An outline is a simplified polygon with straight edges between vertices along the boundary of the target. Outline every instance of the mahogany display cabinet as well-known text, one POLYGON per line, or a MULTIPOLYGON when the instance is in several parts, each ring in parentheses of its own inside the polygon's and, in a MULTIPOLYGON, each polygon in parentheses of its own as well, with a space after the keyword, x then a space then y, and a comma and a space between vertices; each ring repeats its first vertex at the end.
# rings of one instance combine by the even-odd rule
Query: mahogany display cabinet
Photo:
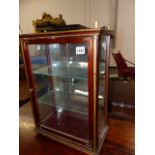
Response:
POLYGON ((26 71, 29 84, 30 93, 31 93, 32 106, 37 133, 41 134, 69 146, 89 154, 95 155, 99 153, 108 130, 107 115, 108 76, 109 57, 110 47, 110 43, 112 32, 102 29, 84 29, 80 30, 73 30, 42 33, 26 34, 20 35, 20 41, 26 67, 26 71))

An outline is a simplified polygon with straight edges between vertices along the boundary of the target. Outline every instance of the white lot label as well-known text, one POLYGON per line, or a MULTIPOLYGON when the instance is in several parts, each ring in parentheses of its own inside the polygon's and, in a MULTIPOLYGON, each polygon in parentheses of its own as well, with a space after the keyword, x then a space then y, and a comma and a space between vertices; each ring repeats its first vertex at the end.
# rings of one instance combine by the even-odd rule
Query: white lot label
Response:
POLYGON ((85 54, 85 47, 83 46, 78 46, 80 47, 76 47, 76 53, 77 55, 81 55, 85 54))

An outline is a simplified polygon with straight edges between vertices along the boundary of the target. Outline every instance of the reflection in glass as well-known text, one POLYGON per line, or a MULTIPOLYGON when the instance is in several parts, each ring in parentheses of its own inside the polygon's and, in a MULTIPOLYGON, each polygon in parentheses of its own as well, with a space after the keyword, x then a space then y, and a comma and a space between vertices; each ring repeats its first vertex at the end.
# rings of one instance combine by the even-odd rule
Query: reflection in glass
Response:
MULTIPOLYGON (((71 44, 64 44, 36 45, 29 45, 29 54, 31 59, 33 74, 34 81, 36 86, 35 90, 39 107, 41 122, 42 127, 61 132, 61 134, 66 134, 84 142, 89 143, 89 131, 88 108, 88 99, 89 95, 88 90, 88 49, 87 44, 71 44), (79 50, 77 53, 77 49, 79 50)), ((102 98, 101 94, 98 98, 102 98)))
POLYGON ((105 36, 102 36, 101 41, 101 47, 99 51, 99 73, 98 78, 99 76, 98 81, 98 94, 99 92, 98 99, 98 134, 100 140, 102 133, 102 130, 105 124, 104 125, 105 121, 104 123, 105 115, 105 100, 104 96, 105 92, 105 72, 106 50, 106 41, 105 36))

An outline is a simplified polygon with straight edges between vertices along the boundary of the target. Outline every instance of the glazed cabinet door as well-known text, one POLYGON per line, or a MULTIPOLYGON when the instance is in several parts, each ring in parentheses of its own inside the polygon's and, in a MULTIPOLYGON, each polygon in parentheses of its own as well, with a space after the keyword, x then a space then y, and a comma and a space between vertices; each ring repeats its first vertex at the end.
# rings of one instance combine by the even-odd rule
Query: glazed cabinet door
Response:
POLYGON ((110 36, 108 36, 102 35, 101 38, 99 46, 98 57, 98 141, 99 145, 100 143, 107 131, 107 105, 108 81, 108 76, 109 60, 110 40, 110 36))
POLYGON ((82 38, 77 40, 77 38, 72 38, 68 41, 62 40, 64 39, 53 39, 46 41, 37 39, 33 41, 29 40, 26 45, 26 52, 28 60, 26 60, 28 63, 27 67, 30 68, 30 73, 28 76, 30 80, 34 91, 33 102, 36 106, 33 108, 37 108, 35 115, 38 115, 39 127, 52 132, 79 142, 89 146, 92 145, 92 138, 90 129, 92 124, 90 118, 91 113, 90 106, 89 91, 89 80, 88 75, 90 75, 91 69, 91 63, 87 60, 92 59, 89 53, 91 52, 92 46, 91 42, 91 38, 82 38))

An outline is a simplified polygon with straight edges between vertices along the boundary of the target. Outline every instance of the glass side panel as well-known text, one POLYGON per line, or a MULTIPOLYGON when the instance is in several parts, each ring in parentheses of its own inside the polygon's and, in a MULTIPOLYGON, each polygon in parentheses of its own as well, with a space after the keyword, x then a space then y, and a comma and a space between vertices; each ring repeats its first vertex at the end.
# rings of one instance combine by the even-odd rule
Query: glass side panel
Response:
POLYGON ((67 44, 31 45, 29 45, 29 53, 32 65, 32 70, 36 88, 35 87, 36 92, 37 100, 39 106, 39 110, 41 119, 41 126, 48 129, 53 130, 65 135, 71 136, 71 137, 89 144, 89 131, 88 108, 88 49, 87 44, 75 44, 67 43, 67 44))
POLYGON ((102 134, 102 130, 105 124, 104 125, 105 113, 105 73, 106 57, 106 47, 107 45, 105 36, 102 36, 101 41, 101 43, 99 51, 99 73, 98 78, 99 76, 98 83, 98 135, 100 139, 101 136, 100 135, 102 134))

